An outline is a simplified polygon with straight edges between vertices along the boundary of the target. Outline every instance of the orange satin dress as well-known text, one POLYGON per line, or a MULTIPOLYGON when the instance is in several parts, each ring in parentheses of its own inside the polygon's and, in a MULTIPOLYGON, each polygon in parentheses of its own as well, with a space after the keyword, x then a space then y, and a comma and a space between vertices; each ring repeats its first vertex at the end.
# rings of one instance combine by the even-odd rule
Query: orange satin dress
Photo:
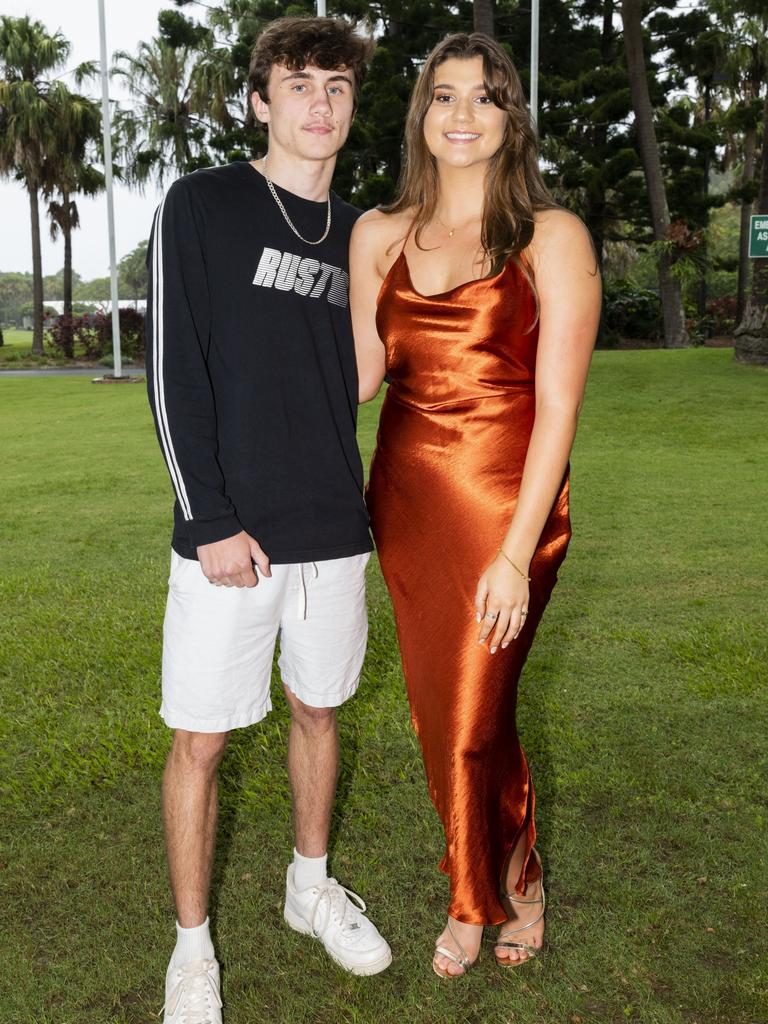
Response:
POLYGON ((529 615, 518 639, 490 656, 489 645, 479 646, 474 600, 478 578, 494 558, 513 517, 534 419, 537 339, 534 294, 522 271, 512 259, 493 277, 469 281, 445 293, 423 296, 413 287, 405 254, 401 252, 381 285, 375 322, 385 347, 390 384, 384 400, 367 493, 368 508, 383 574, 392 600, 413 723, 421 745, 430 795, 445 830, 446 848, 440 867, 450 878, 449 915, 468 924, 498 924, 508 919, 500 900, 501 879, 509 853, 522 834, 526 839, 525 861, 516 886, 518 893, 540 873, 530 851, 535 839, 533 784, 516 729, 517 684, 538 624, 551 593, 570 538, 567 474, 544 529, 531 565, 529 615))

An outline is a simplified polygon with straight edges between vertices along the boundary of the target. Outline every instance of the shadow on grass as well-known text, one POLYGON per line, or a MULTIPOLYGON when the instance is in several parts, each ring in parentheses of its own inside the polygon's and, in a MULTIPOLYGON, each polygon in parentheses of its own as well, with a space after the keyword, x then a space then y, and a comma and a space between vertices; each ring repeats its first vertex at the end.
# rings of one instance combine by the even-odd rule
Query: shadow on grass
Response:
MULTIPOLYGON (((518 684, 518 731, 530 768, 536 799, 535 819, 538 851, 542 857, 545 879, 550 865, 549 853, 553 837, 560 833, 562 826, 558 819, 558 810, 562 805, 558 782, 564 752, 555 749, 558 742, 565 741, 562 732, 557 739, 551 725, 551 715, 558 716, 559 697, 568 689, 590 684, 590 680, 579 680, 565 674, 575 662, 565 652, 584 643, 594 614, 600 611, 605 599, 604 589, 608 584, 613 553, 601 535, 592 538, 596 543, 589 545, 591 523, 586 523, 583 532, 579 521, 577 500, 576 521, 573 525, 574 540, 569 543, 569 553, 560 569, 557 582, 542 615, 518 684)), ((611 515, 619 522, 627 510, 626 490, 611 496, 611 515)), ((631 467, 626 469, 626 478, 632 475, 631 467)))
MULTIPOLYGON (((226 884, 238 836, 254 824, 261 833, 264 850, 270 851, 275 872, 274 884, 278 885, 277 870, 281 872, 291 859, 293 833, 291 796, 287 767, 287 742, 291 719, 280 681, 276 655, 272 681, 273 709, 265 720, 246 729, 233 730, 219 772, 219 816, 210 897, 210 916, 215 942, 216 920, 222 891, 226 884)), ((332 813, 328 850, 331 871, 335 860, 347 860, 343 855, 336 857, 339 839, 348 824, 361 766, 375 741, 381 704, 387 702, 387 674, 392 667, 400 667, 391 616, 372 616, 369 650, 376 652, 367 662, 359 691, 339 712, 340 750, 339 773, 332 813)))
MULTIPOLYGON (((255 824, 260 836, 260 849, 252 851, 254 860, 266 854, 271 865, 281 864, 290 852, 283 849, 290 829, 290 802, 285 753, 289 715, 284 698, 276 695, 273 675, 274 709, 265 720, 246 728, 232 730, 219 773, 219 814, 210 892, 210 917, 215 946, 218 911, 223 891, 230 882, 230 867, 238 838, 255 824)), ((271 881, 271 877, 263 880, 267 887, 271 881)))

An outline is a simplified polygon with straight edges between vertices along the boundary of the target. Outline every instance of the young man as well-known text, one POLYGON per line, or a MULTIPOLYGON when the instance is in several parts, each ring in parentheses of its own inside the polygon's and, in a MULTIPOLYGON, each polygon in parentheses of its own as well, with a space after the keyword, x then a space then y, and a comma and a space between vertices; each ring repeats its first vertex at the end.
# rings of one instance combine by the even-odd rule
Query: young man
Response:
POLYGON ((291 928, 319 938, 332 958, 354 974, 376 974, 391 963, 390 946, 326 870, 326 850, 339 760, 335 708, 356 692, 367 638, 364 573, 371 549, 356 440, 357 378, 348 309, 348 241, 357 212, 329 191, 336 155, 347 137, 372 44, 339 19, 299 18, 275 21, 259 39, 252 54, 248 85, 255 117, 268 129, 267 158, 195 172, 175 182, 157 212, 150 247, 148 386, 157 432, 176 494, 171 573, 164 629, 162 718, 175 732, 163 782, 164 823, 179 937, 167 972, 165 1022, 220 1021, 219 973, 208 929, 207 906, 217 813, 217 770, 230 731, 260 721, 271 709, 269 685, 276 636, 281 635, 280 671, 292 718, 288 755, 295 828, 294 861, 288 868, 284 916, 291 928))

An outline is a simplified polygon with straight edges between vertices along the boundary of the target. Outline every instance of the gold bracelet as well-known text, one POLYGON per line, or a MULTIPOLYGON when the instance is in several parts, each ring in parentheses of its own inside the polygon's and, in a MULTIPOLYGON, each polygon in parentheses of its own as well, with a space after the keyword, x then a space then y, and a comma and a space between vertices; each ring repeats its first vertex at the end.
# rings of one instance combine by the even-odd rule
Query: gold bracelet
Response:
POLYGON ((509 563, 522 578, 524 581, 531 582, 531 577, 519 569, 519 568, 509 557, 500 546, 499 552, 509 563))

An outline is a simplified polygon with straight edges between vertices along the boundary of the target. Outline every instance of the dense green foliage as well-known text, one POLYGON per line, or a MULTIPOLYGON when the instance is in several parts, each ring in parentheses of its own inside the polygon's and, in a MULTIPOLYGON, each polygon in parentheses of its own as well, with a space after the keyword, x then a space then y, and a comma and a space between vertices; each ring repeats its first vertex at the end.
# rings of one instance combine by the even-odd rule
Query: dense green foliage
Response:
MULTIPOLYGON (((511 973, 496 969, 489 945, 464 983, 442 984, 430 969, 431 948, 446 912, 446 882, 436 869, 442 845, 409 720, 388 600, 374 564, 370 576, 371 637, 361 693, 341 713, 343 759, 330 862, 339 879, 363 894, 395 951, 393 968, 377 979, 355 979, 334 968, 312 942, 284 929, 280 903, 291 840, 285 757, 287 718, 283 700, 264 724, 235 734, 222 768, 222 813, 212 915, 224 971, 227 1024, 531 1024, 754 1024, 764 1018, 767 946, 763 919, 766 738, 764 592, 768 555, 760 541, 767 495, 761 445, 768 409, 765 371, 734 365, 729 351, 597 353, 572 463, 574 539, 522 681, 519 725, 536 783, 539 841, 548 881, 548 952, 539 962, 511 973)), ((170 530, 171 493, 141 385, 100 385, 73 379, 0 380, 1 559, 0 678, 3 713, 0 729, 4 950, 0 965, 0 1008, 4 1024, 139 1024, 155 1018, 174 930, 160 830, 158 786, 169 737, 157 714, 160 641, 170 530)), ((361 409, 360 440, 367 459, 374 442, 376 403, 361 409)))
MULTIPOLYGON (((744 237, 743 219, 757 197, 768 80, 768 13, 762 0, 696 0, 691 4, 657 0, 645 5, 644 45, 654 118, 673 226, 669 236, 676 268, 685 281, 686 307, 694 337, 709 331, 708 299, 736 294, 740 262, 739 310, 743 309, 751 265, 738 251, 744 237), (722 210, 735 229, 724 232, 713 216, 722 210)), ((538 120, 545 174, 558 200, 581 215, 590 229, 607 277, 657 289, 646 270, 654 265, 648 199, 631 105, 618 0, 574 0, 542 5, 538 120)), ((268 0, 224 0, 214 5, 178 0, 159 14, 157 36, 143 41, 135 53, 117 52, 113 68, 133 95, 116 113, 115 138, 118 173, 137 184, 151 177, 167 180, 204 165, 249 158, 263 151, 265 136, 248 121, 245 87, 250 51, 259 33, 275 16, 314 13, 314 0, 295 0, 287 5, 268 0)), ((391 199, 400 170, 402 129, 410 90, 424 55, 445 33, 473 28, 473 4, 467 0, 447 4, 434 0, 330 0, 328 13, 365 20, 374 30, 378 45, 347 148, 339 155, 335 190, 365 208, 391 199)), ((526 86, 529 78, 530 9, 518 0, 496 0, 495 33, 513 55, 526 86)), ((30 177, 54 137, 50 130, 24 149, 26 163, 15 162, 16 171, 30 177)), ((19 284, 0 281, 0 322, 18 322, 19 284)), ((59 186, 75 187, 71 169, 51 158, 48 165, 59 186)), ((72 197, 49 208, 56 223, 71 209, 72 197)), ((75 283, 74 300, 94 297, 95 290, 75 283)), ((136 297, 137 276, 121 295, 136 297)), ((80 175, 77 188, 99 187, 80 175)), ((40 95, 53 86, 41 78, 40 95)), ((53 36, 64 53, 66 40, 53 36)))
MULTIPOLYGON (((28 314, 33 295, 33 275, 29 273, 0 272, 0 324, 20 324, 23 316, 28 314)), ((147 243, 143 242, 118 262, 118 298, 134 300, 145 298, 147 285, 146 252, 147 243)), ((72 279, 72 293, 76 311, 78 302, 103 301, 110 299, 110 280, 108 276, 85 281, 73 270, 72 279)), ((46 302, 62 299, 64 294, 63 269, 54 274, 43 277, 43 293, 46 302)))
MULTIPOLYGON (((759 121, 764 86, 759 82, 745 109, 745 91, 754 74, 767 23, 752 1, 701 0, 697 4, 651 3, 646 24, 648 71, 672 218, 690 231, 677 253, 700 270, 707 261, 705 234, 711 209, 729 201, 740 202, 751 188, 738 179, 745 130, 759 121), (709 183, 717 167, 727 172, 728 187, 712 190, 709 183)), ((601 255, 606 250, 610 274, 610 243, 625 242, 642 247, 651 239, 648 204, 633 123, 618 7, 614 0, 578 0, 542 6, 541 23, 539 124, 548 179, 559 200, 585 218, 601 255)), ((312 0, 283 5, 267 0, 227 0, 204 13, 192 0, 179 0, 175 9, 161 12, 158 35, 133 60, 137 107, 124 113, 134 176, 140 179, 154 172, 187 171, 206 164, 250 157, 263 149, 263 135, 247 123, 245 85, 250 50, 262 27, 282 13, 313 13, 312 0), (138 88, 146 88, 148 69, 154 86, 148 104, 142 104, 138 88), (174 51, 185 72, 165 73, 174 51)), ((401 134, 410 88, 423 55, 447 32, 472 29, 472 4, 412 0, 384 3, 339 0, 328 5, 329 13, 367 19, 375 28, 378 46, 350 142, 340 159, 335 187, 364 208, 391 199, 399 172, 401 134)), ((496 33, 515 59, 525 84, 528 79, 530 20, 529 7, 514 0, 497 0, 496 33)), ((734 270, 735 251, 709 261, 714 269, 734 270)), ((126 54, 122 56, 122 71, 131 83, 126 54)))
MULTIPOLYGON (((45 331, 45 346, 53 355, 71 359, 77 358, 90 362, 101 360, 112 348, 112 316, 98 312, 72 316, 65 314, 51 319, 45 331)), ((145 353, 145 326, 143 314, 131 308, 120 308, 119 313, 120 343, 122 355, 126 360, 143 362, 145 353)))

